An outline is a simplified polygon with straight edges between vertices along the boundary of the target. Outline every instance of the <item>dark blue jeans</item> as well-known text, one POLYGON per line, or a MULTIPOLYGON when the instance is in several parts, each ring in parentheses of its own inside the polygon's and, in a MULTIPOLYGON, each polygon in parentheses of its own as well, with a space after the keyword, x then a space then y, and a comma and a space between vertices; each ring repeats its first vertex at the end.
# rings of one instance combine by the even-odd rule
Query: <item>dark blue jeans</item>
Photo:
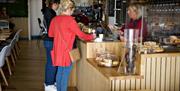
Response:
POLYGON ((51 54, 50 53, 53 47, 53 41, 48 40, 44 40, 44 46, 46 50, 46 58, 47 62, 46 60, 45 73, 45 84, 48 85, 55 85, 53 84, 57 81, 56 80, 57 67, 55 67, 52 65, 51 54))
POLYGON ((57 88, 57 91, 67 91, 68 83, 69 76, 71 72, 72 67, 72 63, 70 66, 66 67, 58 66, 57 74, 56 78, 57 86, 56 84, 57 88))

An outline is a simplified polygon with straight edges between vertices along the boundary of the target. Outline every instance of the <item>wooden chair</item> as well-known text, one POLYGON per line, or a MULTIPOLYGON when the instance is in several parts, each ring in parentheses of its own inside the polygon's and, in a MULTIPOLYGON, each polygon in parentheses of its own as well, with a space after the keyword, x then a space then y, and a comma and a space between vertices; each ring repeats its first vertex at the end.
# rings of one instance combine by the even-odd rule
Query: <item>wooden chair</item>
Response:
POLYGON ((4 46, 0 53, 0 72, 6 85, 7 87, 8 85, 8 83, 3 71, 2 68, 4 66, 5 62, 6 54, 8 47, 9 46, 5 46, 5 48, 4 46))
POLYGON ((19 29, 16 33, 14 37, 16 40, 15 47, 15 51, 17 55, 18 57, 20 53, 20 47, 18 43, 21 30, 22 32, 23 30, 24 29, 19 29))
POLYGON ((0 91, 2 91, 2 88, 0 83, 0 91))
POLYGON ((10 56, 12 60, 13 66, 15 66, 15 57, 13 56, 14 52, 14 49, 13 49, 16 42, 16 40, 17 39, 13 38, 10 43, 9 46, 10 44, 10 49, 9 47, 6 55, 7 58, 10 56))

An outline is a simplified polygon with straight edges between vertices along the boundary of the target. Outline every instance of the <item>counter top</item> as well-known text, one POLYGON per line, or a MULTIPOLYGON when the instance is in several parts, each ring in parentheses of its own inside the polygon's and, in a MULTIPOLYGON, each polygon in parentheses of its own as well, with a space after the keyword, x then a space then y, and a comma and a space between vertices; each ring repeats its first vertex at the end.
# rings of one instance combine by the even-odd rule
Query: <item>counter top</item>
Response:
POLYGON ((121 42, 118 40, 108 41, 96 42, 92 40, 93 41, 87 41, 79 40, 82 41, 84 43, 109 43, 118 42, 123 43, 125 42, 121 42))
POLYGON ((98 65, 94 58, 88 58, 87 60, 90 65, 91 65, 103 75, 107 78, 111 80, 116 80, 116 79, 120 80, 133 79, 143 79, 143 76, 137 75, 130 75, 122 74, 117 72, 118 68, 119 67, 104 67, 98 66, 98 65))
POLYGON ((146 57, 165 57, 163 56, 170 57, 180 55, 180 52, 160 52, 162 53, 157 53, 145 54, 141 54, 141 56, 146 57))

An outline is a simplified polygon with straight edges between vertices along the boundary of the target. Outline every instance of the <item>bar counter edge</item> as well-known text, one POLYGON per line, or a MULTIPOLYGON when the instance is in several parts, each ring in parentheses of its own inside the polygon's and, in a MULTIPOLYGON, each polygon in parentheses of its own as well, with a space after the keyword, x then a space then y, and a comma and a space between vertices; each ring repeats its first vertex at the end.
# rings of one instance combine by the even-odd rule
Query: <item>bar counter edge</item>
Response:
MULTIPOLYGON (((103 42, 90 42, 78 41, 78 43, 80 47, 81 56, 81 60, 74 64, 75 71, 73 71, 74 73, 72 77, 76 80, 71 79, 71 84, 73 80, 73 84, 77 87, 78 91, 124 91, 128 90, 145 91, 143 90, 150 91, 179 91, 180 89, 180 53, 177 52, 173 53, 164 53, 148 54, 144 54, 140 55, 140 60, 141 64, 140 71, 140 75, 132 76, 121 76, 117 77, 117 75, 113 77, 112 75, 106 75, 99 69, 94 64, 92 60, 94 60, 91 58, 95 58, 95 54, 98 49, 105 49, 111 52, 112 52, 118 56, 121 57, 122 53, 123 53, 122 49, 124 43, 122 42, 117 41, 103 42)), ((116 71, 112 68, 109 69, 107 68, 104 68, 109 70, 105 70, 111 72, 116 71)))

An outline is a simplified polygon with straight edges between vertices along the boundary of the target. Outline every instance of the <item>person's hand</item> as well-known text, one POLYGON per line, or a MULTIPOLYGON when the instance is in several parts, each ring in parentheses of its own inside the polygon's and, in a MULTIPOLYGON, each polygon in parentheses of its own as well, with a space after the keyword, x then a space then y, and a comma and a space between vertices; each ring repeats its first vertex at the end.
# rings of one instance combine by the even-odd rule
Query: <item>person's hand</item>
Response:
POLYGON ((92 31, 93 35, 93 39, 95 39, 97 37, 95 32, 97 32, 93 29, 92 31))
POLYGON ((95 33, 93 33, 93 39, 97 39, 95 38, 97 37, 95 33))
POLYGON ((108 26, 111 30, 112 31, 117 31, 121 29, 122 27, 115 26, 110 24, 108 24, 108 26))
POLYGON ((124 35, 124 31, 123 33, 120 29, 119 34, 120 35, 122 35, 120 36, 124 35))
POLYGON ((111 30, 114 29, 114 26, 110 24, 108 24, 108 26, 111 30))
POLYGON ((125 37, 120 35, 120 39, 123 43, 124 42, 126 41, 125 37))

